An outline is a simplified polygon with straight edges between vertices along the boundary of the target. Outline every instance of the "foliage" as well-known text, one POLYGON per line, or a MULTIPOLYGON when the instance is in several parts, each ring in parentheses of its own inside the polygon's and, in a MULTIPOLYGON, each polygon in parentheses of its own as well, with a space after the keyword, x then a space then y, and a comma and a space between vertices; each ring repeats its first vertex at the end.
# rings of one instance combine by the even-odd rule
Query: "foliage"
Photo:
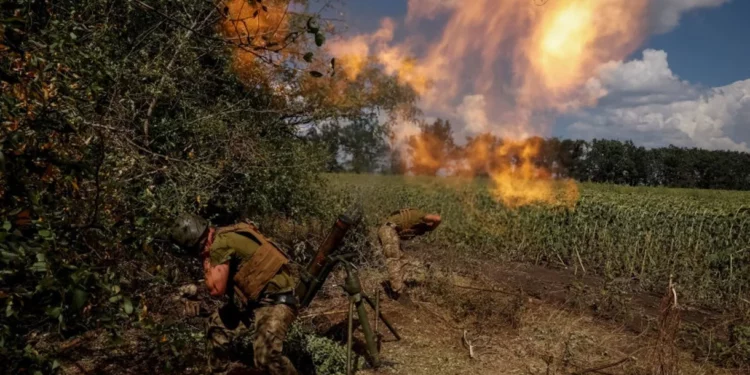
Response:
POLYGON ((383 159, 388 149, 386 142, 386 126, 378 122, 378 117, 374 112, 365 115, 350 119, 345 119, 344 124, 340 122, 322 125, 320 129, 316 129, 308 134, 309 139, 326 147, 329 157, 327 168, 328 172, 347 171, 358 173, 374 172, 380 168, 383 163, 383 159))
MULTIPOLYGON (((302 125, 313 126, 393 108, 409 100, 409 94, 376 69, 352 84, 334 77, 335 66, 321 48, 330 25, 313 14, 296 11, 307 8, 307 2, 287 12, 288 1, 189 1, 17 0, 3 3, 0 78, 2 86, 0 144, 0 304, 4 317, 0 322, 0 352, 10 373, 54 370, 56 350, 35 350, 43 343, 29 339, 42 336, 46 342, 68 341, 94 328, 107 329, 114 340, 126 329, 144 329, 189 355, 201 356, 199 349, 157 332, 171 332, 174 321, 146 324, 166 311, 177 285, 199 279, 198 261, 174 254, 163 237, 163 229, 180 210, 202 213, 220 225, 242 216, 259 217, 270 214, 296 218, 318 214, 325 150, 299 135, 302 125), (235 13, 249 11, 260 27, 238 34, 235 13), (363 92, 354 100, 343 100, 352 89, 363 92), (315 79, 313 69, 328 72, 315 79)), ((166 360, 174 372, 188 362, 166 360)))
MULTIPOLYGON (((346 350, 345 346, 328 338, 316 335, 312 330, 308 330, 301 323, 295 323, 290 330, 286 343, 289 351, 300 361, 303 357, 310 361, 314 369, 315 375, 340 375, 346 373, 346 350)), ((364 358, 355 355, 352 359, 355 368, 360 368, 364 363, 364 358)))

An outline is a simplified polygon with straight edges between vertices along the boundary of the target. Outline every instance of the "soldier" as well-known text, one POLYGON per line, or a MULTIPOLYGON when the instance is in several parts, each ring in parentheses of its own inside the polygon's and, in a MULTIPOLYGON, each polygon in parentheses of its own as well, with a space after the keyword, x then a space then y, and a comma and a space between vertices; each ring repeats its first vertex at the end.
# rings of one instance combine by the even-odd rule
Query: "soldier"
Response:
POLYGON ((292 292, 297 282, 289 267, 289 259, 278 247, 260 233, 252 223, 239 223, 232 226, 215 228, 210 226, 206 220, 198 216, 186 214, 179 217, 171 231, 172 240, 184 248, 198 252, 203 262, 205 281, 211 295, 217 297, 228 294, 231 301, 210 316, 207 326, 207 335, 209 350, 209 365, 213 373, 226 373, 228 365, 231 340, 247 332, 253 333, 254 366, 271 374, 298 374, 288 358, 282 354, 283 344, 290 326, 296 318, 298 302, 292 292))
POLYGON ((415 276, 422 268, 421 264, 415 260, 406 259, 401 249, 400 240, 408 240, 433 230, 442 222, 439 214, 427 214, 419 209, 407 208, 392 213, 378 230, 378 236, 381 243, 389 278, 390 288, 395 299, 399 299, 403 295, 406 281, 414 280, 415 276))

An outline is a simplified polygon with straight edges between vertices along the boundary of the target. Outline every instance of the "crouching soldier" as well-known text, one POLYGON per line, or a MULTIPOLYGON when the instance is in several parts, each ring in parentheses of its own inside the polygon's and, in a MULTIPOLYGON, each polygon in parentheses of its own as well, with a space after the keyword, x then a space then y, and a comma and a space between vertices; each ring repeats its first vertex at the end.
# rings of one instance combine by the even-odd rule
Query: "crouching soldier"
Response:
POLYGON ((441 217, 437 214, 427 214, 420 210, 412 208, 392 212, 379 229, 378 234, 386 264, 392 296, 397 299, 403 295, 406 282, 414 281, 417 275, 425 272, 421 263, 404 255, 401 249, 401 240, 408 240, 434 230, 441 223, 441 217))
POLYGON ((271 374, 298 374, 288 358, 282 354, 283 344, 290 326, 296 318, 298 304, 292 291, 297 281, 290 272, 288 257, 275 245, 262 235, 252 223, 240 223, 227 227, 212 228, 205 219, 194 215, 183 215, 177 219, 171 233, 173 241, 184 248, 199 252, 203 264, 206 285, 211 295, 217 297, 228 294, 231 301, 210 316, 207 326, 207 335, 209 350, 209 365, 214 374, 226 372, 229 364, 229 356, 232 340, 246 333, 251 333, 255 366, 271 374))

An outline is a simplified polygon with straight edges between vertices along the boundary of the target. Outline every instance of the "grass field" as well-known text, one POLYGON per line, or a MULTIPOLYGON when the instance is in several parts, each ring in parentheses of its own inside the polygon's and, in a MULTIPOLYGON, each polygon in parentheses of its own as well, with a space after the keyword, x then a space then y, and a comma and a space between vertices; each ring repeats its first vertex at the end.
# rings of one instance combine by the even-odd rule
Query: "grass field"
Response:
POLYGON ((682 294, 682 300, 703 306, 732 310, 740 307, 747 308, 750 285, 750 193, 722 191, 634 187, 593 184, 579 184, 580 198, 574 207, 536 206, 511 210, 496 202, 488 191, 488 181, 446 178, 335 174, 327 176, 335 197, 344 200, 359 196, 366 211, 366 223, 374 227, 388 212, 402 207, 413 206, 441 213, 445 220, 439 230, 423 239, 438 250, 504 261, 522 261, 572 269, 575 273, 602 276, 607 280, 638 279, 637 285, 645 291, 662 292, 672 276, 682 294))

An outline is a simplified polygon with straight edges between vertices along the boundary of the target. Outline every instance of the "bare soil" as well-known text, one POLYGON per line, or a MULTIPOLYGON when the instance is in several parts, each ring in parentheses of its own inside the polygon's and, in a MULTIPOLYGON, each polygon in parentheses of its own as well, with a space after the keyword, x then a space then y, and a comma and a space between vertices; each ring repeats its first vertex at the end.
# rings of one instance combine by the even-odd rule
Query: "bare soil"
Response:
MULTIPOLYGON (((402 339, 398 342, 382 327, 381 368, 358 371, 367 374, 581 374, 588 373, 611 374, 665 374, 664 358, 657 355, 665 343, 658 341, 658 334, 661 296, 642 293, 624 294, 619 296, 627 306, 610 306, 611 316, 606 313, 606 309, 588 305, 592 299, 580 290, 582 285, 590 293, 603 285, 603 281, 593 277, 582 277, 565 270, 556 270, 525 264, 498 264, 491 261, 450 258, 423 251, 410 253, 430 263, 431 276, 424 284, 414 287, 411 292, 413 304, 406 305, 383 298, 383 310, 399 330, 402 339)), ((305 319, 314 320, 321 332, 331 334, 331 327, 346 322, 346 300, 342 294, 336 295, 336 279, 327 287, 328 298, 319 301, 301 316, 305 319)), ((747 369, 724 369, 704 360, 697 361, 689 348, 680 348, 675 340, 675 356, 667 359, 679 369, 679 374, 746 374, 747 369)), ((684 323, 715 327, 727 318, 720 313, 685 307, 679 311, 684 323)), ((373 271, 361 273, 364 288, 373 295, 384 275, 373 271)))

